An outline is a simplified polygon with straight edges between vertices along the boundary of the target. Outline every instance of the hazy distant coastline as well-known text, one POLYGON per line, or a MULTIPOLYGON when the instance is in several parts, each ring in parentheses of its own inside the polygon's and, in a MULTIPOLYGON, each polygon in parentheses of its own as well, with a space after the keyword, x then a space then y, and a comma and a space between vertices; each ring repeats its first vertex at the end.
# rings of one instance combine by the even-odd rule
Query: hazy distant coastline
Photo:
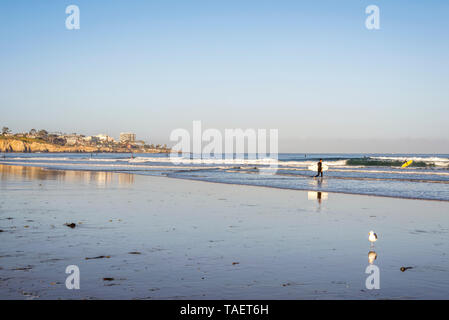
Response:
POLYGON ((122 153, 130 152, 141 153, 169 153, 171 149, 162 147, 154 148, 143 146, 116 145, 102 146, 76 145, 70 146, 57 144, 38 139, 10 137, 4 137, 0 136, 0 152, 17 153, 34 153, 38 152, 59 153, 122 153))
POLYGON ((32 153, 37 152, 62 153, 125 153, 129 152, 138 153, 166 153, 171 151, 166 145, 160 145, 146 144, 145 141, 136 139, 136 134, 131 132, 124 132, 120 133, 120 139, 116 140, 112 137, 106 134, 100 134, 93 136, 88 136, 81 134, 66 134, 59 132, 49 132, 43 129, 40 130, 32 129, 28 132, 14 133, 7 127, 3 127, 1 131, 0 140, 0 152, 32 153))

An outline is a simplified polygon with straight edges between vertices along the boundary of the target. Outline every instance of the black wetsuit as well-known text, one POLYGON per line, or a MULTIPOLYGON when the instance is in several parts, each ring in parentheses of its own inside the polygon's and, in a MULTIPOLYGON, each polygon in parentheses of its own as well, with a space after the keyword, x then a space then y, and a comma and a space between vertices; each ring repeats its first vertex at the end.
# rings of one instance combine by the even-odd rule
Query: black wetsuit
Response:
POLYGON ((314 177, 317 177, 321 175, 322 178, 323 176, 322 167, 322 163, 320 162, 319 161, 317 165, 318 165, 317 175, 314 177))

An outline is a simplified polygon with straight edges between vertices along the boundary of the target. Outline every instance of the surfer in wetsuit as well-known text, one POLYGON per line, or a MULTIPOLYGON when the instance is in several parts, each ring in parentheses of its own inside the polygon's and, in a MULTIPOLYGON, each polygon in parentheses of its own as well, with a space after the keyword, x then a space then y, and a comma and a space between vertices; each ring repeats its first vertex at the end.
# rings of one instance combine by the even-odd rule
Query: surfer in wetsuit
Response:
POLYGON ((321 175, 321 177, 323 177, 322 166, 322 160, 321 158, 317 164, 317 175, 314 177, 317 177, 321 175))

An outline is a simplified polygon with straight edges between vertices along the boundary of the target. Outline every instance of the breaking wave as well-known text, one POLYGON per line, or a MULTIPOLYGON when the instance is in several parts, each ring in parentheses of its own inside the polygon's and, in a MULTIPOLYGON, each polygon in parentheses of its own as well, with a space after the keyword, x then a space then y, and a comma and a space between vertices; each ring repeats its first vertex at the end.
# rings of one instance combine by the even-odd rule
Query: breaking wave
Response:
POLYGON ((413 163, 408 167, 420 167, 424 168, 439 167, 449 167, 449 158, 440 158, 434 157, 428 158, 416 157, 412 158, 400 157, 368 157, 366 158, 359 158, 349 159, 345 162, 347 166, 367 166, 390 167, 401 167, 406 161, 413 160, 413 163))

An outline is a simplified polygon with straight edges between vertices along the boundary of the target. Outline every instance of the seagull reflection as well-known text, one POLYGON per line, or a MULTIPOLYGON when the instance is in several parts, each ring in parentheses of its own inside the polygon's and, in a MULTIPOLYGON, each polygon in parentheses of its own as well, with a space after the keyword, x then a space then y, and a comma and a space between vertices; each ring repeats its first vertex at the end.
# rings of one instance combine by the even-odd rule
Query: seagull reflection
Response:
POLYGON ((374 251, 369 251, 368 256, 368 260, 369 264, 373 264, 374 262, 377 258, 377 253, 374 251))

